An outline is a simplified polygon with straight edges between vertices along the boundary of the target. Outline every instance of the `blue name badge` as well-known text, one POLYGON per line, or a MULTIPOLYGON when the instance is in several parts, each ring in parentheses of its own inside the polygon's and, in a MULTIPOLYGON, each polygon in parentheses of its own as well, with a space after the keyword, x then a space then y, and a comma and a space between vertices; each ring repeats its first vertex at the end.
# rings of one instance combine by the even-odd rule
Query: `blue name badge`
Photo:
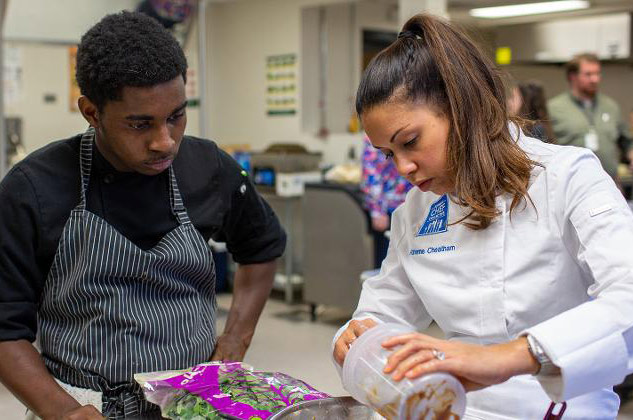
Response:
POLYGON ((448 224, 448 196, 445 194, 433 203, 430 207, 429 213, 426 218, 426 219, 417 233, 415 237, 422 236, 432 235, 434 234, 446 232, 448 224))

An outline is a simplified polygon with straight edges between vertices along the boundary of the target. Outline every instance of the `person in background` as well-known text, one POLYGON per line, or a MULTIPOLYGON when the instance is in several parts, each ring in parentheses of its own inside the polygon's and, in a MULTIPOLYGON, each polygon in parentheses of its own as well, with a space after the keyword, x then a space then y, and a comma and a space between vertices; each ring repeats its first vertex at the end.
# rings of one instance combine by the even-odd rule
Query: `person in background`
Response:
POLYGON ((595 54, 585 53, 577 55, 566 64, 566 74, 570 90, 551 99, 547 104, 557 142, 562 145, 569 145, 585 147, 595 152, 600 160, 605 171, 617 181, 617 169, 620 159, 620 147, 629 158, 633 157, 633 149, 629 130, 622 116, 618 104, 611 98, 598 92, 601 80, 601 63, 595 54))
POLYGON ((333 340, 333 358, 341 365, 357 337, 378 323, 396 322, 416 331, 424 331, 434 319, 447 338, 442 340, 417 332, 392 337, 381 344, 391 350, 384 372, 395 380, 414 379, 433 372, 447 372, 457 377, 468 391, 465 419, 541 419, 553 402, 566 402, 565 419, 614 419, 618 413, 619 399, 612 389, 632 368, 629 362, 633 356, 633 261, 629 252, 633 237, 633 213, 595 155, 586 149, 554 145, 526 136, 514 122, 509 122, 504 86, 493 63, 465 34, 443 20, 429 15, 415 15, 405 24, 396 41, 375 57, 362 75, 355 106, 371 143, 393 162, 399 173, 414 185, 403 204, 393 212, 390 247, 379 274, 365 281, 354 317, 338 331, 333 340))
POLYGON ((389 240, 384 233, 390 228, 390 217, 394 210, 404 201, 406 194, 412 186, 405 178, 400 176, 392 161, 388 160, 380 151, 373 147, 368 138, 365 135, 362 162, 361 189, 364 195, 364 204, 370 215, 372 232, 374 240, 374 252, 375 262, 374 268, 379 268, 387 253, 389 240))
POLYGON ((533 137, 549 143, 556 143, 555 137, 547 109, 545 92, 541 83, 535 80, 522 82, 514 86, 508 99, 508 111, 511 116, 518 116, 526 121, 526 126, 527 134, 533 137))
POLYGON ((81 93, 78 106, 89 127, 85 133, 49 144, 17 163, 0 184, 0 381, 31 410, 28 418, 59 419, 145 418, 160 417, 159 407, 146 401, 133 378, 134 373, 180 369, 210 360, 242 360, 253 336, 257 322, 271 289, 277 260, 285 248, 285 234, 270 207, 263 201, 241 167, 213 142, 185 135, 187 99, 185 95, 187 60, 174 37, 154 19, 139 13, 124 12, 106 16, 85 33, 78 48, 76 74, 81 93), (215 271, 208 239, 225 242, 239 265, 235 274, 233 299, 223 334, 216 331, 215 271), (38 334, 42 355, 32 345, 38 334))

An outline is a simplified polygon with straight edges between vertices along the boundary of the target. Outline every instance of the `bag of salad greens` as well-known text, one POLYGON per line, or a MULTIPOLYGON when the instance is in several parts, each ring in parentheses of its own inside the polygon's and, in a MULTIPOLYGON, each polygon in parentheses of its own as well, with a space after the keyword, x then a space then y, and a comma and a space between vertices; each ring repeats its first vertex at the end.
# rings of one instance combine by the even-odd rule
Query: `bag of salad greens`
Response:
POLYGON ((210 362, 197 365, 187 370, 144 373, 134 375, 135 379, 141 386, 147 400, 160 406, 163 417, 171 419, 196 420, 235 419, 265 419, 287 407, 305 401, 328 398, 329 395, 316 390, 304 382, 281 373, 254 371, 252 367, 240 362, 210 362))

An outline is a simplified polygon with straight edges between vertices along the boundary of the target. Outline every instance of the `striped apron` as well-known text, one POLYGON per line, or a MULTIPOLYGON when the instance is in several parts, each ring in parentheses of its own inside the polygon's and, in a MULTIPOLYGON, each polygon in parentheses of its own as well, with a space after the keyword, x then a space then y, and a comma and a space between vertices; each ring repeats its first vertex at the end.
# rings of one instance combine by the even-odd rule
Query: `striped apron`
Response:
POLYGON ((209 359, 214 348, 215 334, 215 273, 211 249, 191 222, 184 207, 172 167, 169 171, 170 205, 179 225, 163 237, 157 245, 146 251, 139 248, 101 218, 86 210, 86 194, 90 177, 94 131, 91 127, 81 138, 80 161, 82 186, 80 203, 72 212, 64 228, 43 292, 38 319, 43 360, 53 376, 64 383, 101 392, 103 401, 102 412, 109 413, 109 418, 139 418, 156 411, 158 407, 143 400, 141 388, 132 380, 134 373, 186 368, 209 359))

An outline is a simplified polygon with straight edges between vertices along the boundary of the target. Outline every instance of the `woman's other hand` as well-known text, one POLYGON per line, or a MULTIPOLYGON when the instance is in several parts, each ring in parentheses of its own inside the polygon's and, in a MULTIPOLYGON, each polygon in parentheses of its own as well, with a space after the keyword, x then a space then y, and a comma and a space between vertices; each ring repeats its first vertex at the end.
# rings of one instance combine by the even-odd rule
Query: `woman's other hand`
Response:
POLYGON ((453 341, 442 340, 418 333, 411 333, 391 338, 383 342, 383 347, 394 350, 388 359, 384 372, 392 374, 395 381, 405 378, 413 379, 434 372, 444 372, 452 374, 459 379, 467 391, 477 390, 491 385, 503 383, 511 377, 520 374, 537 373, 539 365, 529 352, 526 338, 522 337, 507 343, 483 346, 453 341))
POLYGON ((353 341, 361 335, 367 330, 377 325, 376 321, 370 318, 359 320, 352 320, 336 341, 333 354, 334 358, 338 364, 342 366, 346 355, 353 341))

